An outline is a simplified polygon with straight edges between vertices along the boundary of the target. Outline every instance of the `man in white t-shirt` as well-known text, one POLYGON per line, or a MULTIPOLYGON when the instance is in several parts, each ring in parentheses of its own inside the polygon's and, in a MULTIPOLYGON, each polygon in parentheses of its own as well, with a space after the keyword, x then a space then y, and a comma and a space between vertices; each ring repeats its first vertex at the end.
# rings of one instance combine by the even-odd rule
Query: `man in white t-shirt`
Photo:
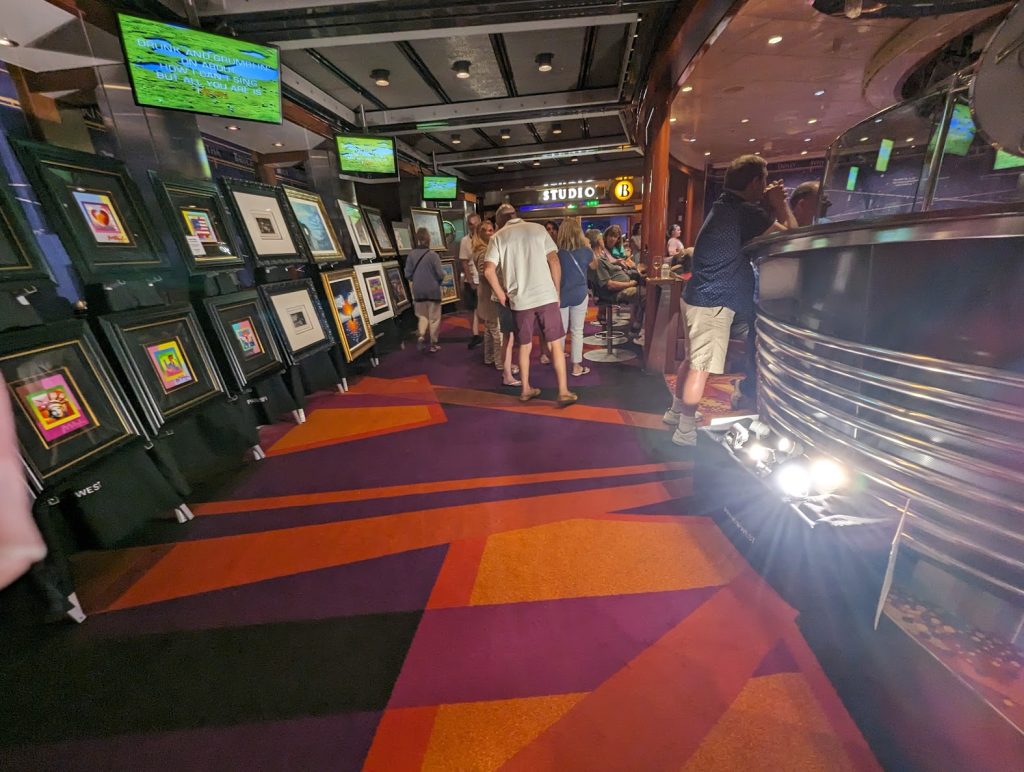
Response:
POLYGON ((483 342, 479 330, 479 318, 477 312, 477 289, 480 283, 480 277, 474 261, 473 238, 481 222, 481 216, 473 212, 467 218, 467 235, 462 238, 460 242, 459 257, 465 279, 465 288, 464 299, 467 309, 473 311, 472 325, 471 330, 472 336, 467 347, 471 349, 483 342))
POLYGON ((497 230, 491 239, 485 255, 485 278, 492 289, 497 302, 510 308, 514 318, 519 351, 520 377, 522 384, 521 401, 526 402, 540 395, 540 389, 531 389, 529 381, 529 366, 534 332, 539 329, 545 341, 555 370, 559 389, 558 405, 564 407, 576 401, 577 395, 569 391, 563 349, 565 333, 561 318, 559 298, 561 271, 556 245, 542 225, 521 221, 512 205, 503 203, 496 213, 497 230), (504 284, 498 278, 499 266, 504 284))

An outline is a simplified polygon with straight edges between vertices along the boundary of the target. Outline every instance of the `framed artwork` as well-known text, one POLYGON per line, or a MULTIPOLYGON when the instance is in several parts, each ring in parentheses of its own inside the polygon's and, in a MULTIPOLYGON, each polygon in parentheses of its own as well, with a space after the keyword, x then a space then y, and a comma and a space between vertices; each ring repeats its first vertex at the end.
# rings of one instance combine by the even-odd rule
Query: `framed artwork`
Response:
POLYGON ((402 268, 397 260, 392 260, 382 265, 389 288, 390 286, 394 309, 396 314, 400 313, 411 306, 411 301, 409 295, 402 268))
POLYGON ((325 291, 330 301, 331 312, 338 330, 346 360, 350 362, 374 345, 375 339, 366 311, 366 306, 358 278, 353 268, 324 273, 321 277, 325 291))
POLYGON ((213 339, 219 343, 220 359, 240 390, 259 379, 282 369, 283 357, 274 335, 272 323, 266 306, 256 289, 203 299, 203 307, 213 339))
POLYGON ((0 368, 13 409, 16 431, 24 463, 37 486, 41 487, 73 471, 80 465, 140 436, 141 428, 118 385, 96 340, 83 321, 71 320, 0 336, 0 368))
POLYGON ((166 179, 151 170, 150 177, 159 202, 190 274, 229 269, 245 265, 238 245, 238 236, 228 215, 225 200, 215 183, 201 180, 166 179))
POLYGON ((440 212, 434 209, 426 209, 412 208, 410 211, 412 224, 411 229, 413 236, 421 228, 426 228, 430 234, 430 249, 440 253, 448 251, 444 235, 444 228, 440 212))
POLYGON ((186 304, 105 315, 99 318, 100 326, 138 401, 153 430, 157 431, 169 420, 225 392, 224 386, 214 363, 213 355, 202 332, 194 310, 186 304))
POLYGON ((121 161, 66 149, 54 145, 15 140, 12 144, 20 161, 83 281, 88 284, 122 277, 134 273, 149 273, 170 268, 170 263, 150 228, 138 189, 121 161))
POLYGON ((392 230, 394 234, 397 251, 400 253, 406 254, 413 249, 413 244, 412 233, 408 224, 404 222, 391 222, 392 230))
POLYGON ((21 205, 12 191, 11 183, 1 163, 0 166, 0 282, 37 279, 49 277, 43 256, 21 205))
POLYGON ((448 258, 441 261, 443 276, 441 287, 441 301, 442 305, 458 301, 461 296, 461 282, 457 281, 458 271, 455 258, 448 258))
POLYGON ((346 259, 342 250, 321 198, 318 194, 304 191, 286 186, 282 187, 310 255, 314 262, 330 262, 346 259))
POLYGON ((312 281, 308 278, 260 286, 259 291, 267 304, 279 336, 282 348, 289 363, 294 364, 316 353, 328 349, 335 343, 312 281))
POLYGON ((369 228, 378 256, 395 256, 397 252, 386 226, 380 211, 374 208, 365 207, 361 207, 366 222, 369 228))
POLYGON ((221 183, 226 192, 226 196, 233 209, 250 252, 258 267, 308 262, 305 253, 293 235, 298 229, 284 194, 279 188, 261 183, 231 178, 222 178, 221 183))
POLYGON ((366 302, 365 309, 372 325, 394 317, 390 291, 384 269, 383 264, 371 264, 369 265, 356 265, 355 270, 361 282, 366 302))
POLYGON ((369 229, 362 212, 359 206, 340 199, 337 201, 356 254, 360 260, 370 260, 376 257, 375 251, 369 229))

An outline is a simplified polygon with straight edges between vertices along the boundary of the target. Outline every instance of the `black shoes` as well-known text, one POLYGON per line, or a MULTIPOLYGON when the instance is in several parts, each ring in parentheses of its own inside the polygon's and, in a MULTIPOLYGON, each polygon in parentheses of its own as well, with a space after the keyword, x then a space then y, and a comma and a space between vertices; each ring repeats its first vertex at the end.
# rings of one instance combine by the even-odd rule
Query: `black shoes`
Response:
POLYGON ((483 342, 482 336, 478 335, 473 335, 470 340, 467 346, 468 349, 472 349, 479 345, 483 342))

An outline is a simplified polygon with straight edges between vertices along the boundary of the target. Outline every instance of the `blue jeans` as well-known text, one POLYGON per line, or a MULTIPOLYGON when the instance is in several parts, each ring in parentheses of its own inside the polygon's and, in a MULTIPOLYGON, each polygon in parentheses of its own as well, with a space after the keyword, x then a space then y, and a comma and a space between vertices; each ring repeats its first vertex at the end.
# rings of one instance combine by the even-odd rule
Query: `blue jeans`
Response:
POLYGON ((561 307, 560 310, 563 326, 567 333, 571 332, 571 362, 575 365, 583 362, 583 329, 589 302, 589 298, 585 297, 582 303, 575 306, 561 307))

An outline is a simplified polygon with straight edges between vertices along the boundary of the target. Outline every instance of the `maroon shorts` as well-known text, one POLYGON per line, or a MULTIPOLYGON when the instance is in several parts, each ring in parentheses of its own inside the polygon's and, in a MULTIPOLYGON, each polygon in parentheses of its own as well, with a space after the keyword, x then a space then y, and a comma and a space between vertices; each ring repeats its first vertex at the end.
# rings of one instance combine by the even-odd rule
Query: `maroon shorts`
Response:
POLYGON ((536 329, 543 333, 544 340, 549 343, 565 336, 560 310, 559 302, 554 302, 546 305, 524 310, 513 310, 516 332, 516 338, 520 345, 532 343, 536 329))

